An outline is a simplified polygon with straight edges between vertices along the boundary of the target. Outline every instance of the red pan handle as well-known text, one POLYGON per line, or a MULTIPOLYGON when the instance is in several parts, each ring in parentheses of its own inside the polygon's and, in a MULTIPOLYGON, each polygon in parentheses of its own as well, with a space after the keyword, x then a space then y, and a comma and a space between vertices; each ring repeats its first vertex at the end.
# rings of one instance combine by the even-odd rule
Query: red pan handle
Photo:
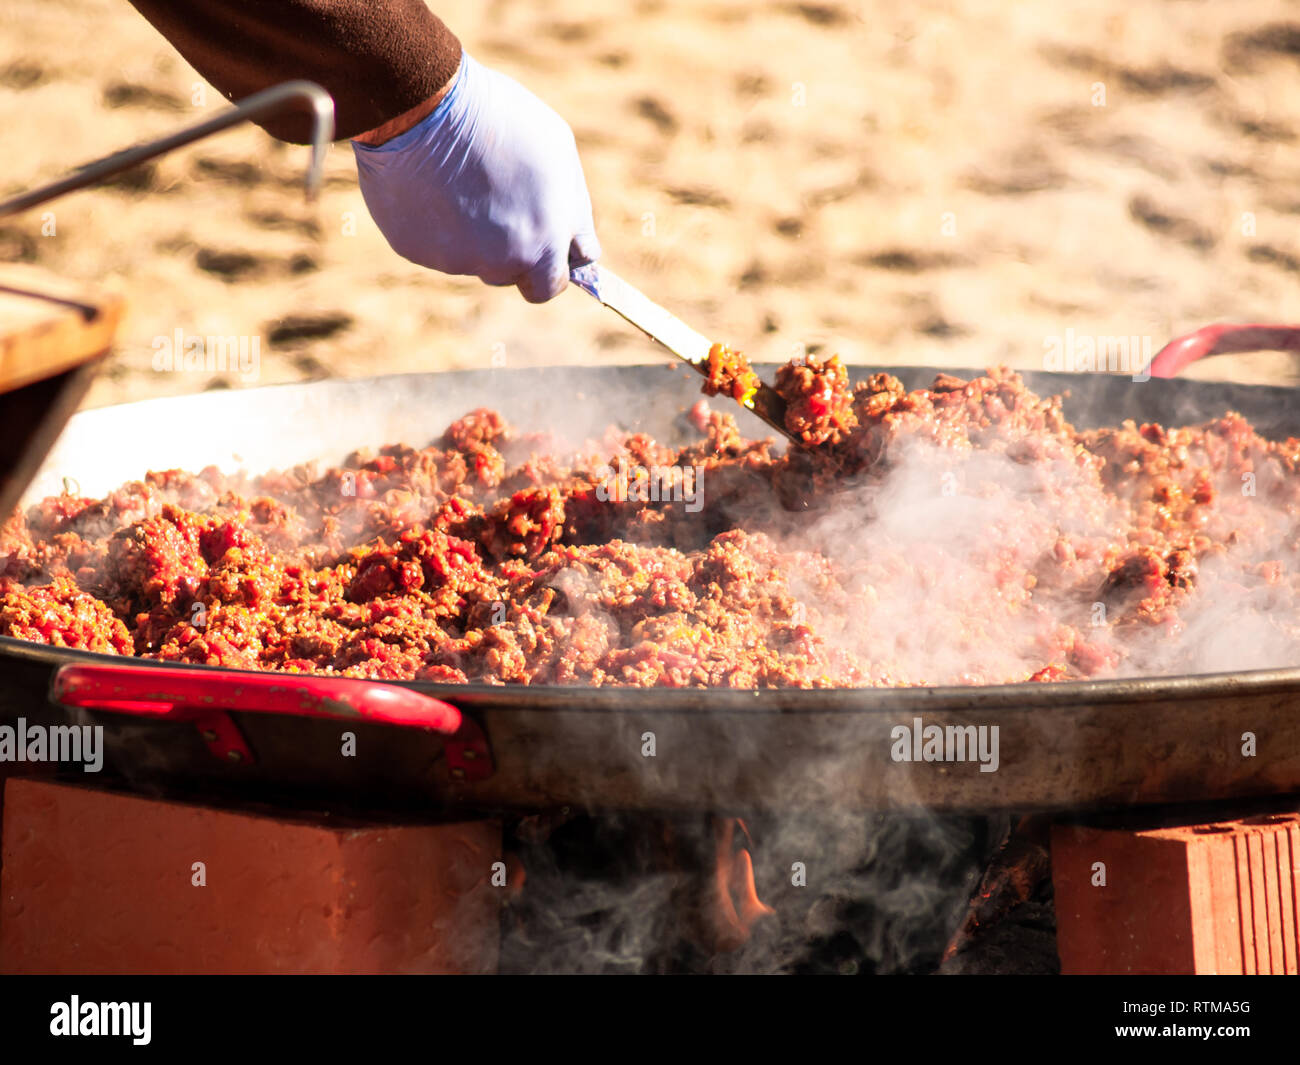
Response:
POLYGON ((350 719, 435 730, 450 737, 461 729, 463 717, 454 706, 411 689, 375 681, 290 674, 261 674, 180 668, 68 663, 57 671, 51 683, 50 698, 61 705, 148 716, 191 719, 196 712, 227 711, 254 712, 336 719, 350 719))
POLYGON ((233 711, 325 718, 343 722, 364 721, 431 730, 448 737, 443 745, 448 769, 453 781, 480 781, 494 774, 494 765, 487 739, 479 725, 452 705, 408 688, 377 681, 290 674, 260 674, 219 670, 113 664, 68 663, 54 673, 49 698, 60 705, 190 722, 198 727, 211 752, 233 762, 250 763, 254 756, 228 712, 233 711))
POLYGON ((1209 325, 1167 343, 1152 359, 1148 372, 1152 377, 1167 378, 1174 377, 1189 364, 1201 358, 1214 355, 1260 351, 1300 351, 1300 326, 1260 324, 1245 324, 1239 325, 1220 323, 1209 325))

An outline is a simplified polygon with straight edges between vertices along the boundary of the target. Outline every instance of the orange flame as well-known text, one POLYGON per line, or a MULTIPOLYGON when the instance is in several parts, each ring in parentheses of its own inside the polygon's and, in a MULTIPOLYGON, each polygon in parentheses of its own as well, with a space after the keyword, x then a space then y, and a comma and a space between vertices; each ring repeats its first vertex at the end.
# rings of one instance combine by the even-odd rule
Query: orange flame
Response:
POLYGON ((737 950, 748 941, 757 922, 773 915, 775 911, 760 900, 755 883, 753 863, 749 850, 750 840, 748 831, 743 821, 735 818, 714 818, 715 855, 714 872, 706 900, 705 913, 714 951, 721 953, 737 950), (738 826, 743 839, 737 844, 735 832, 738 826))

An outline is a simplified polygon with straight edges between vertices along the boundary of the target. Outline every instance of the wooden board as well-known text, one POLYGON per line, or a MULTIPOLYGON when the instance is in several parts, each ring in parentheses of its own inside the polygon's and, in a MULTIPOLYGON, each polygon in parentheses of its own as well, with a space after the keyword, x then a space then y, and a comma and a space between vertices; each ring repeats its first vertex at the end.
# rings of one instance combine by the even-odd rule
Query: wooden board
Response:
POLYGON ((84 283, 68 281, 35 267, 0 263, 0 393, 13 390, 73 368, 108 350, 125 307, 121 296, 103 293, 84 283))

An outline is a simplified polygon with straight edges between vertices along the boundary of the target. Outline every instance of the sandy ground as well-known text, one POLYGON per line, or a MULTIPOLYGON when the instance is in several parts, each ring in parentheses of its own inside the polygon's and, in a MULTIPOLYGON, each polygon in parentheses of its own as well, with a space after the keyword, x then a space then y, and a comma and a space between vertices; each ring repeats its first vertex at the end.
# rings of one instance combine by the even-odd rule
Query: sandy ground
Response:
MULTIPOLYGON (((1052 337, 1122 334, 1162 342, 1215 319, 1300 321, 1300 9, 1279 0, 1240 5, 1190 0, 1067 0, 1051 4, 957 0, 780 3, 668 0, 438 0, 435 7, 477 57, 518 77, 566 116, 578 134, 607 263, 707 334, 735 343, 757 359, 786 359, 801 345, 838 351, 852 363, 1041 366, 1052 337)), ((24 260, 124 291, 131 303, 117 352, 87 403, 326 376, 493 365, 659 361, 661 352, 576 290, 538 309, 513 292, 426 272, 393 255, 364 211, 348 146, 333 147, 322 201, 309 207, 297 188, 308 154, 248 127, 185 149, 127 179, 0 224, 0 260, 24 260), (152 369, 154 336, 258 335, 263 355, 256 379, 152 369)), ((5 164, 0 189, 12 193, 121 146, 173 130, 226 106, 124 0, 6 0, 0 20, 0 124, 5 164)), ((1290 355, 1211 359, 1198 375, 1296 381, 1290 355)))

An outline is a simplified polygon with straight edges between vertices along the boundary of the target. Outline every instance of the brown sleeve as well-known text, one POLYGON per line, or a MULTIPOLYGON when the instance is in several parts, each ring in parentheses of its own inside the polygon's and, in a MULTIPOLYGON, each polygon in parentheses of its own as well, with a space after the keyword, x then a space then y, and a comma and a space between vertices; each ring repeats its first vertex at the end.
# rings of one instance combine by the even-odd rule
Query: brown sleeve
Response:
MULTIPOLYGON (((236 100, 277 83, 299 77, 320 83, 334 98, 336 107, 336 138, 348 138, 373 129, 422 103, 445 85, 458 68, 462 49, 457 37, 419 0, 130 0, 134 7, 210 82, 229 99, 236 100)), ((274 137, 300 144, 310 140, 310 121, 305 112, 301 116, 289 113, 261 124, 274 137)))

